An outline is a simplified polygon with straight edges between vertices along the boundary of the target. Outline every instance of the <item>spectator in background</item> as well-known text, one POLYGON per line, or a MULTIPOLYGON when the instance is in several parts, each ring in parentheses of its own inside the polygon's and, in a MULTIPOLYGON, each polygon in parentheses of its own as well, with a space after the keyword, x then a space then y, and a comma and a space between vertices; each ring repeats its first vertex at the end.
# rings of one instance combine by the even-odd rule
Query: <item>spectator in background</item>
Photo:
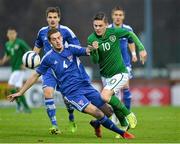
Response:
MULTIPOLYGON (((8 84, 10 88, 10 91, 12 94, 17 92, 21 87, 23 83, 24 73, 24 67, 22 63, 22 58, 25 52, 26 52, 31 49, 30 48, 27 43, 23 40, 19 38, 17 38, 17 32, 15 28, 11 27, 7 29, 7 36, 8 40, 5 44, 5 54, 1 60, 0 58, 0 65, 2 65, 8 61, 10 61, 12 70, 12 73, 9 79, 8 84)), ((30 113, 31 111, 27 103, 24 94, 16 99, 17 106, 16 111, 19 112, 23 111, 27 113, 30 113)))

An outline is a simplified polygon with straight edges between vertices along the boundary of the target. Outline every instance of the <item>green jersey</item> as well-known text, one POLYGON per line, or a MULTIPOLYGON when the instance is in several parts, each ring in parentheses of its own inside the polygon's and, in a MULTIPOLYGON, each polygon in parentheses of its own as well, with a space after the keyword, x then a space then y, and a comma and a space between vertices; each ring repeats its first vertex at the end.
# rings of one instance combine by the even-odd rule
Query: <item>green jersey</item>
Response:
POLYGON ((23 55, 26 51, 30 50, 30 48, 24 40, 18 38, 17 37, 15 41, 7 41, 5 44, 5 52, 8 57, 10 57, 10 61, 12 69, 12 71, 19 70, 21 69, 22 63, 22 59, 23 55))
POLYGON ((94 63, 98 63, 100 68, 100 72, 101 76, 108 78, 113 76, 119 73, 127 73, 127 70, 125 64, 124 64, 120 49, 119 39, 123 37, 130 38, 131 38, 138 47, 139 51, 144 50, 144 47, 137 37, 134 33, 125 29, 119 28, 107 28, 105 33, 103 36, 99 36, 95 34, 97 33, 92 33, 88 38, 88 45, 92 45, 93 42, 98 42, 98 49, 96 50, 92 50, 91 53, 91 59, 94 63))

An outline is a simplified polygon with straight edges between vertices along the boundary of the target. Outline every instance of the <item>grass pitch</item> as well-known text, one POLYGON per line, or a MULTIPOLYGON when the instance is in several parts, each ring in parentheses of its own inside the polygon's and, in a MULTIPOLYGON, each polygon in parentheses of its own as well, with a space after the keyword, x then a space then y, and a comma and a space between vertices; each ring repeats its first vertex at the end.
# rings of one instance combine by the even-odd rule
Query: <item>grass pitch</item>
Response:
POLYGON ((49 127, 51 126, 45 111, 44 108, 38 108, 32 109, 32 114, 19 113, 15 113, 15 108, 0 108, 0 143, 180 143, 180 107, 137 107, 132 109, 135 113, 138 119, 138 124, 136 128, 132 130, 128 130, 136 136, 136 138, 132 140, 115 139, 115 133, 114 133, 103 128, 103 138, 99 139, 95 137, 94 132, 89 123, 92 118, 91 116, 75 111, 75 117, 78 127, 78 131, 75 133, 71 133, 69 130, 68 114, 64 108, 57 108, 57 117, 59 128, 63 131, 63 135, 50 135, 48 132, 49 127))

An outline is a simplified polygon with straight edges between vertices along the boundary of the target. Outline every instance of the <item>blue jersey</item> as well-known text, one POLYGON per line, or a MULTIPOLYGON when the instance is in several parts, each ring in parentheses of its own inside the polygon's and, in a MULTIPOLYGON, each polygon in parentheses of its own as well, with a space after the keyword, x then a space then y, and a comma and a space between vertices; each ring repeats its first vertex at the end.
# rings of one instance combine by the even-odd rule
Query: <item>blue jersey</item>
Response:
MULTIPOLYGON (((46 53, 50 50, 52 49, 52 48, 48 40, 47 35, 48 32, 50 28, 47 26, 45 27, 43 27, 39 30, 36 41, 35 42, 35 46, 39 48, 43 48, 44 49, 44 53, 46 53)), ((59 24, 58 29, 61 33, 63 38, 63 41, 64 45, 66 41, 69 44, 80 45, 80 43, 76 36, 73 32, 71 32, 73 31, 66 26, 60 25, 59 24)))
POLYGON ((80 86, 85 84, 89 84, 89 80, 83 78, 87 76, 87 73, 81 73, 80 70, 78 61, 78 57, 84 55, 86 55, 86 50, 85 48, 81 48, 73 47, 69 46, 71 47, 66 48, 61 52, 60 53, 55 51, 54 49, 50 50, 42 59, 40 66, 36 69, 37 73, 44 75, 50 67, 52 70, 52 72, 55 78, 56 78, 57 84, 60 89, 61 93, 65 96, 67 96, 71 94, 77 90, 80 86))
MULTIPOLYGON (((131 67, 131 55, 129 54, 128 47, 128 43, 132 43, 134 42, 130 39, 125 38, 121 38, 120 41, 120 46, 122 55, 124 62, 127 67, 131 67)), ((121 28, 123 28, 129 31, 133 31, 131 27, 127 25, 123 24, 121 28)), ((113 28, 114 26, 114 24, 111 24, 108 26, 113 28)))
MULTIPOLYGON (((50 27, 46 26, 47 27, 43 27, 39 30, 36 41, 35 42, 35 46, 39 48, 43 48, 45 54, 52 49, 52 48, 48 40, 47 36, 48 30, 49 32, 50 27)), ((58 29, 61 33, 63 38, 63 44, 74 45, 80 45, 80 43, 76 36, 73 32, 71 32, 73 31, 66 26, 60 25, 59 24, 58 29)), ((45 73, 42 77, 43 88, 47 87, 51 87, 55 89, 57 85, 54 76, 53 77, 51 69, 49 69, 46 74, 45 73)), ((79 64, 80 70, 82 74, 83 75, 87 75, 83 78, 88 79, 90 79, 89 78, 85 71, 84 67, 79 64)), ((80 63, 80 59, 78 62, 80 63)))

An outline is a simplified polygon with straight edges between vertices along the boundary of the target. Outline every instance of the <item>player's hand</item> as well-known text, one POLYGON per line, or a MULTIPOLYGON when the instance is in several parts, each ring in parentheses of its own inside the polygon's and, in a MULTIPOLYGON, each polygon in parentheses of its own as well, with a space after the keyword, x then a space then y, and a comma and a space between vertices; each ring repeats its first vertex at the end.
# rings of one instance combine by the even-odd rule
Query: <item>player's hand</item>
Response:
POLYGON ((90 55, 90 53, 92 48, 93 47, 88 45, 88 47, 86 49, 86 54, 89 55, 90 55))
POLYGON ((137 62, 138 58, 137 60, 137 56, 132 56, 132 62, 137 62))
POLYGON ((144 51, 140 51, 139 54, 141 63, 144 64, 147 59, 147 54, 146 50, 142 50, 144 51))
POLYGON ((99 44, 98 41, 94 41, 92 44, 92 46, 94 49, 98 49, 99 46, 97 45, 99 44))
POLYGON ((132 62, 137 62, 138 58, 137 57, 136 52, 132 52, 132 62))
POLYGON ((19 93, 15 93, 7 96, 7 99, 11 102, 12 102, 18 97, 22 95, 18 92, 19 93))

